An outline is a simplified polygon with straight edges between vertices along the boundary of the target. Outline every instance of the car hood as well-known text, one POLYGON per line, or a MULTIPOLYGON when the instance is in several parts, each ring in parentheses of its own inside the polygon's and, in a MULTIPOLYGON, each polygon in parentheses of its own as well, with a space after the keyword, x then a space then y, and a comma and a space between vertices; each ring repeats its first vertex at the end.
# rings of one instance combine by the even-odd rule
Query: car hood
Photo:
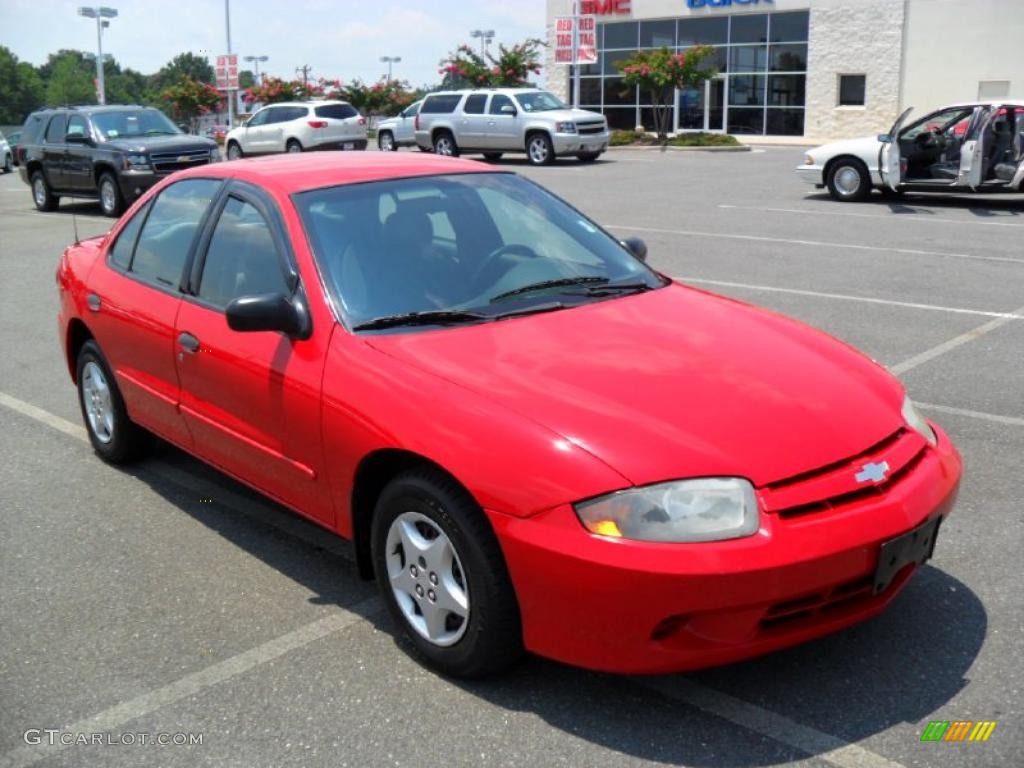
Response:
POLYGON ((812 149, 809 154, 817 159, 826 159, 842 154, 852 154, 866 160, 876 162, 881 145, 876 136, 864 137, 833 142, 812 149))
POLYGON ((383 128, 392 128, 397 126, 400 122, 400 118, 396 117, 391 117, 383 120, 380 120, 377 124, 377 129, 379 130, 383 128))
POLYGON ((215 141, 201 137, 179 134, 168 136, 154 136, 130 138, 119 138, 107 140, 104 145, 111 148, 134 153, 155 152, 192 151, 202 148, 211 149, 217 146, 215 141))
MULTIPOLYGON (((663 289, 554 312, 465 327, 368 337, 378 350, 486 396, 542 424, 594 455, 637 485, 691 476, 742 476, 761 486, 857 455, 901 427, 902 386, 875 363, 843 343, 795 321, 706 292, 674 284, 663 289)), ((438 402, 424 403, 443 418, 438 402)))
POLYGON ((564 121, 597 120, 604 121, 605 117, 602 114, 586 110, 578 109, 564 109, 560 110, 552 110, 537 112, 522 112, 526 117, 539 116, 555 121, 564 121))

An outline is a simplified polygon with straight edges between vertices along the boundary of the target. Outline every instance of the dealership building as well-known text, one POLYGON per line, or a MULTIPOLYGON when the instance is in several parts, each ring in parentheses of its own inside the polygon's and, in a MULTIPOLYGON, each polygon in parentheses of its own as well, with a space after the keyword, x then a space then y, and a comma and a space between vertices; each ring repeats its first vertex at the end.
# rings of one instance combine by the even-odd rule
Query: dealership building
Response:
MULTIPOLYGON (((930 109, 954 102, 1024 96, 1024 0, 581 0, 581 11, 597 17, 597 62, 580 65, 580 106, 604 113, 613 129, 653 126, 650 95, 624 85, 616 65, 639 50, 666 47, 680 52, 699 43, 714 46, 712 61, 719 74, 696 90, 676 90, 671 125, 675 131, 723 131, 739 135, 804 136, 812 139, 839 138, 885 131, 904 108, 930 109)), ((572 100, 572 66, 555 63, 556 18, 573 14, 574 0, 547 0, 548 87, 568 102, 572 100)))

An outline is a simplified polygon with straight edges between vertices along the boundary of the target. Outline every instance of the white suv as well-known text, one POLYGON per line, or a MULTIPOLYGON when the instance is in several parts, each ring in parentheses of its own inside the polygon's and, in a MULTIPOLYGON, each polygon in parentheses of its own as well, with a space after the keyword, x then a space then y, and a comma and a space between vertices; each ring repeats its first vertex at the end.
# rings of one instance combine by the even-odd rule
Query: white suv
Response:
POLYGON ((415 138, 418 145, 442 155, 457 155, 461 152, 481 152, 487 160, 497 160, 504 152, 525 152, 531 164, 545 165, 562 156, 574 156, 585 163, 595 160, 608 148, 609 134, 606 120, 602 114, 568 107, 551 93, 533 88, 498 88, 485 90, 467 90, 432 93, 425 98, 415 119, 415 138))
POLYGON ((260 109, 245 124, 228 132, 225 141, 227 159, 235 160, 247 155, 253 155, 328 149, 365 150, 367 143, 366 121, 353 106, 343 101, 276 103, 260 109))

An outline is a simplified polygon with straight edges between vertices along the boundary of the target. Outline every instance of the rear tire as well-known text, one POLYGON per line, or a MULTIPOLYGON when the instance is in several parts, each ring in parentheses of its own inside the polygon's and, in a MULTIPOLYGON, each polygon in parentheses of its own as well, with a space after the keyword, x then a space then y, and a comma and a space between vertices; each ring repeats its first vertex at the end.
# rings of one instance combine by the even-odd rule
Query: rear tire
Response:
POLYGON ((536 132, 527 136, 526 145, 527 156, 530 164, 537 166, 549 165, 555 161, 555 154, 553 145, 549 135, 542 132, 536 132))
POLYGON ((300 153, 304 151, 302 145, 298 140, 294 139, 289 139, 286 144, 286 153, 300 153))
POLYGON ((98 187, 100 200, 100 206, 103 214, 109 217, 118 217, 123 209, 123 199, 119 187, 115 178, 111 173, 105 173, 100 176, 98 187))
POLYGON ((459 157, 459 149, 453 135, 446 129, 435 134, 433 141, 433 150, 435 154, 444 156, 459 157))
POLYGON ((389 131, 384 131, 378 134, 378 150, 386 152, 397 151, 398 147, 394 140, 393 134, 389 131))
POLYGON ((149 444, 149 435, 128 418, 124 402, 114 377, 97 344, 92 339, 84 343, 79 353, 76 367, 79 401, 86 429, 95 452, 105 461, 112 464, 120 464, 130 462, 144 455, 149 444))
POLYGON ((830 166, 827 178, 827 186, 833 199, 842 202, 857 202, 866 200, 870 194, 872 187, 871 176, 865 164, 860 160, 853 158, 845 158, 837 161, 830 166))
POLYGON ((467 491, 446 474, 425 467, 404 472, 387 485, 376 504, 372 526, 371 549, 377 583, 394 622, 421 658, 444 674, 460 677, 478 677, 500 672, 515 663, 523 653, 521 621, 518 604, 500 547, 486 516, 467 491), (458 610, 444 608, 446 603, 458 610))
POLYGON ((44 174, 41 170, 36 170, 31 177, 31 185, 33 200, 38 210, 45 212, 54 211, 58 208, 60 198, 52 193, 44 174))
POLYGON ((244 155, 243 151, 238 143, 234 141, 228 143, 226 155, 228 161, 240 160, 244 155))

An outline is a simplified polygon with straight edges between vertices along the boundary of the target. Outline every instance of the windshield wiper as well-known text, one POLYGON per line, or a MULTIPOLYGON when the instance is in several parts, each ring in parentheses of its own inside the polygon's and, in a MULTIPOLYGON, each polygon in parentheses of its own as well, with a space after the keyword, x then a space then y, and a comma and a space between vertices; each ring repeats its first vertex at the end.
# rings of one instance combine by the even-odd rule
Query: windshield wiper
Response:
POLYGON ((354 326, 355 331, 384 329, 405 326, 442 325, 493 319, 493 316, 470 310, 431 310, 427 311, 414 312, 378 317, 354 326))
POLYGON ((151 129, 146 131, 141 135, 177 135, 173 132, 162 129, 151 129))
POLYGON ((549 280, 530 284, 498 294, 489 301, 493 303, 506 298, 557 287, 580 285, 604 284, 609 282, 609 278, 602 276, 576 276, 549 280))
POLYGON ((634 282, 630 283, 611 283, 599 285, 589 286, 585 288, 586 295, 599 296, 614 292, 642 292, 654 289, 650 285, 644 282, 634 282))

